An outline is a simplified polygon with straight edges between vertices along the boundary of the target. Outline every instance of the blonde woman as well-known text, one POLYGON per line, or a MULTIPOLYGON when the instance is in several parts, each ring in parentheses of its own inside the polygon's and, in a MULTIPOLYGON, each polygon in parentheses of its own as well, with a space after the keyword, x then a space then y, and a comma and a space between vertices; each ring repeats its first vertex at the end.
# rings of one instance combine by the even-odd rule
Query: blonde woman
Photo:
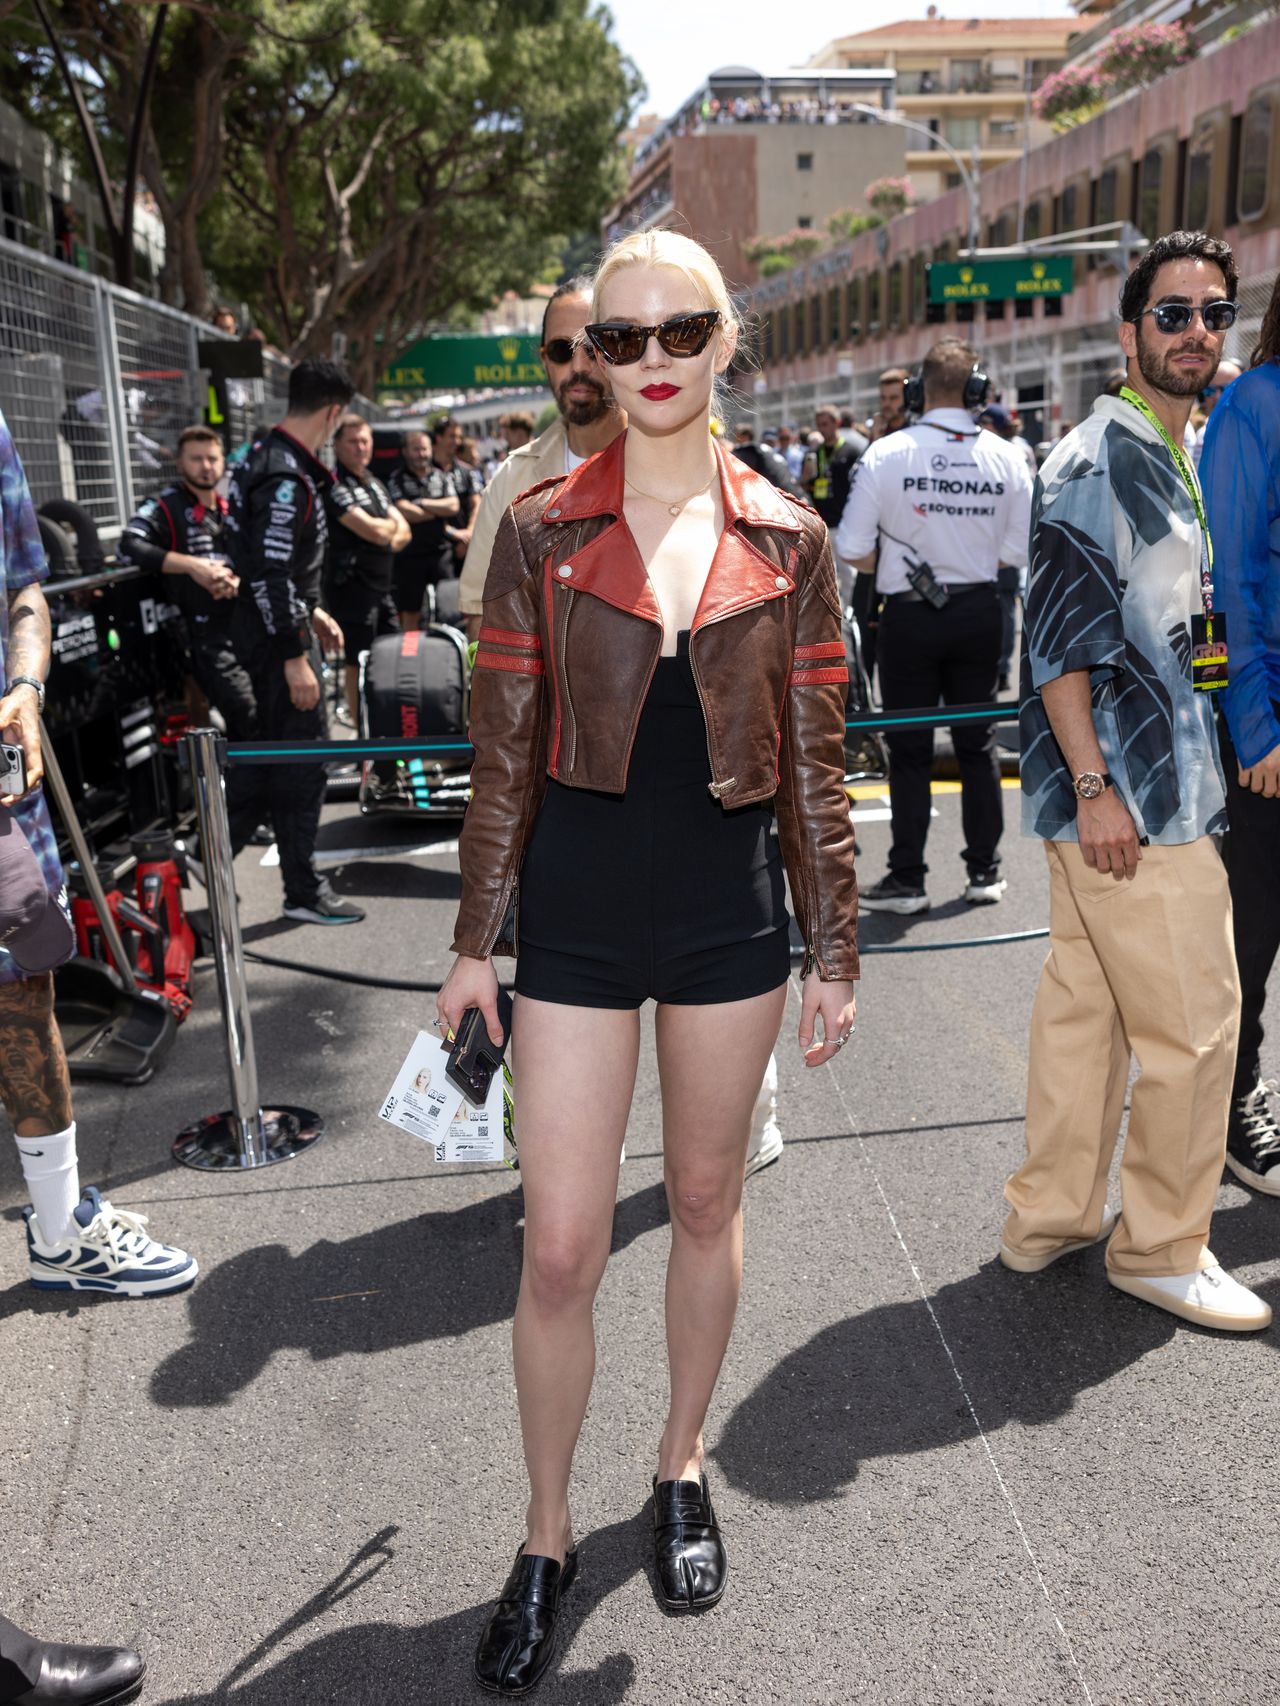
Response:
POLYGON ((607 1261, 621 1152, 637 1069, 641 1004, 655 1000, 666 1184, 673 1233, 666 1286, 669 1400, 652 1486, 658 1599, 671 1611, 702 1611, 722 1597, 728 1567, 704 1472, 703 1426, 736 1313, 741 1277, 741 1196, 752 1106, 784 1013, 789 964, 783 864, 806 947, 798 1044, 809 1067, 830 1061, 853 1032, 857 897, 841 752, 846 678, 835 576, 824 524, 715 444, 709 427, 716 383, 732 359, 740 327, 715 261, 696 243, 669 232, 622 239, 602 259, 586 333, 630 422, 627 432, 582 465, 520 497, 503 519, 489 570, 473 693, 474 793, 461 836, 462 896, 454 947, 458 957, 438 997, 439 1021, 456 1027, 465 1008, 479 1006, 497 1042, 495 955, 517 953, 513 1027, 525 1224, 524 1265, 514 1328, 515 1373, 530 1493, 526 1538, 478 1647, 475 1677, 491 1692, 517 1694, 535 1685, 553 1657, 557 1609, 578 1568, 569 1504, 570 1469, 595 1370, 592 1303, 607 1261))

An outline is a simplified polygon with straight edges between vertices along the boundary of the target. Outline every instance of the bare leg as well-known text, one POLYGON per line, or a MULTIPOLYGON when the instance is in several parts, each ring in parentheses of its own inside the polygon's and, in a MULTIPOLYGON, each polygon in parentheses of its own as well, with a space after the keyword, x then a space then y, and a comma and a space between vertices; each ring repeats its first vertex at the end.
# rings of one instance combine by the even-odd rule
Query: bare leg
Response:
POLYGON ((513 1332, 515 1370, 525 1457, 530 1483, 527 1552, 562 1560, 571 1535, 568 1489, 572 1460, 590 1393, 595 1361, 592 1303, 608 1259, 621 1151, 635 1080, 639 1043, 637 1012, 565 1006, 516 997, 512 1038, 518 1076, 517 1135, 526 1214, 523 1270, 513 1332))
POLYGON ((787 985, 745 1001, 709 1006, 658 1006, 657 1017, 658 1059, 662 1089, 666 1188, 672 1221, 672 1244, 667 1273, 666 1317, 670 1380, 670 1408, 659 1451, 658 1480, 698 1479, 703 1457, 703 1424, 736 1316, 742 1273, 742 1193, 752 1111, 785 1008, 787 985))
POLYGON ((345 680, 347 707, 352 721, 352 726, 358 729, 360 725, 359 704, 359 665, 345 664, 345 680))
POLYGON ((402 611, 398 613, 402 631, 406 632, 415 631, 421 626, 421 611, 402 611))

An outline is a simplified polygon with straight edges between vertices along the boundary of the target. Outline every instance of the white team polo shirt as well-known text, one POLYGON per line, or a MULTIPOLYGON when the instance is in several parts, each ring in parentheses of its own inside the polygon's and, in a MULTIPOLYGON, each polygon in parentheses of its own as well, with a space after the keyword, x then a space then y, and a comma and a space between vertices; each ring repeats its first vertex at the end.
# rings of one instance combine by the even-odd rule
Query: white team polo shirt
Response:
POLYGON ((1028 559, 1032 478, 1021 454, 994 434, 978 428, 966 410, 953 408, 931 409, 919 422, 873 443, 858 463, 844 513, 835 535, 836 552, 844 559, 863 558, 880 545, 876 587, 883 596, 910 590, 905 559, 929 563, 939 583, 953 585, 995 581, 998 564, 1022 567, 1028 559))

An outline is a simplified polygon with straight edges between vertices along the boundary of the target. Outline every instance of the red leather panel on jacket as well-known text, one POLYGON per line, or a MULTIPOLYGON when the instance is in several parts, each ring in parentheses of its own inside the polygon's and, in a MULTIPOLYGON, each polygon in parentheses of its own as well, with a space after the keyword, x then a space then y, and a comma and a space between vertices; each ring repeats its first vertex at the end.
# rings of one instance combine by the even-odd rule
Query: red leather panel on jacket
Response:
MULTIPOLYGON (((545 482, 515 501, 498 530, 485 591, 485 621, 472 684, 473 796, 460 837, 463 893, 453 949, 477 957, 515 951, 514 914, 519 868, 550 775, 568 787, 624 792, 633 738, 662 646, 662 614, 623 514, 623 436, 562 480, 545 482)), ((690 657, 706 724, 713 794, 728 809, 772 798, 797 921, 823 979, 857 976, 853 833, 843 787, 844 653, 833 559, 822 520, 717 446, 725 524, 690 633, 690 657)))

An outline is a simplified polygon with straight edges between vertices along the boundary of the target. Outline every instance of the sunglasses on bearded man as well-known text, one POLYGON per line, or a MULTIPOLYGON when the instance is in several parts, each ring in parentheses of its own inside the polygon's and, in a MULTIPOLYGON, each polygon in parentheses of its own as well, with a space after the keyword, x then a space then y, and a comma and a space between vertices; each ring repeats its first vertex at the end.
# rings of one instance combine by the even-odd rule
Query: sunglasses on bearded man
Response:
POLYGON ((1158 330, 1165 335, 1177 335, 1188 329, 1195 314, 1200 313, 1206 331, 1213 333, 1225 331, 1235 324, 1239 311, 1239 303, 1225 300, 1213 300, 1200 306, 1179 302, 1163 302, 1143 311, 1138 318, 1151 314, 1158 330))

